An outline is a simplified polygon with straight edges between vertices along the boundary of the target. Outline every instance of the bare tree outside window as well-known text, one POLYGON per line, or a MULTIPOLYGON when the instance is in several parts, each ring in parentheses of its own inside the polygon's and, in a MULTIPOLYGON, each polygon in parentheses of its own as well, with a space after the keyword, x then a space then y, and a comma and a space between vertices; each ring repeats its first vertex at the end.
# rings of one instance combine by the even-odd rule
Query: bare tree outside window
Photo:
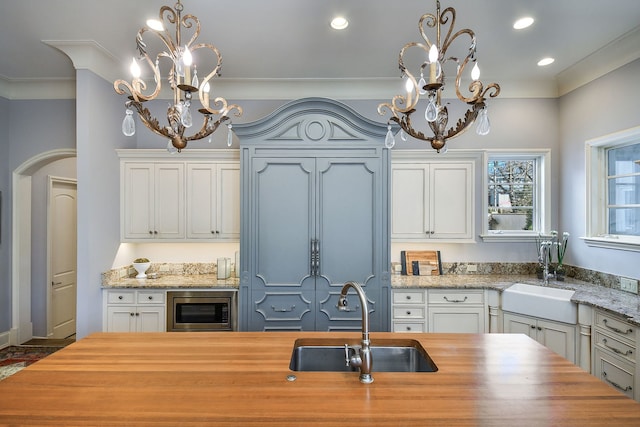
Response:
POLYGON ((525 230, 529 231, 533 230, 535 201, 534 194, 536 182, 536 159, 521 160, 492 159, 487 162, 488 171, 488 212, 489 230, 507 230, 512 231, 525 230))

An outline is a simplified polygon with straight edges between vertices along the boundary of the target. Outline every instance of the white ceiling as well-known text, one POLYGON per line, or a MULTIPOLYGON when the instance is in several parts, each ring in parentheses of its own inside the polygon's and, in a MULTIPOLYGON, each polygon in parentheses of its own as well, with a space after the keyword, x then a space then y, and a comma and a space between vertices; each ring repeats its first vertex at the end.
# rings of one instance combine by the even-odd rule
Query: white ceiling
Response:
MULTIPOLYGON (((199 42, 211 42, 219 48, 224 59, 222 77, 243 88, 267 80, 273 87, 304 86, 321 81, 359 88, 362 82, 386 85, 393 91, 400 82, 397 61, 400 48, 409 41, 419 41, 418 20, 423 13, 435 13, 436 0, 183 0, 184 12, 197 15, 203 25, 199 42), (329 21, 336 13, 346 16, 351 23, 345 31, 337 32, 329 27, 329 21)), ((441 0, 442 8, 453 6, 458 10, 455 30, 470 27, 476 34, 483 83, 499 82, 505 96, 558 96, 623 64, 640 57, 640 2, 635 0, 441 0), (518 32, 512 29, 513 22, 525 14, 537 19, 531 28, 518 32), (557 61, 543 69, 535 64, 544 56, 553 56, 557 61)), ((40 82, 73 82, 75 72, 72 60, 50 44, 91 41, 105 49, 110 60, 93 71, 108 79, 128 78, 128 65, 135 52, 135 35, 148 17, 157 17, 161 5, 174 6, 174 0, 0 0, 0 95, 10 98, 22 98, 16 87, 38 86, 40 82)))

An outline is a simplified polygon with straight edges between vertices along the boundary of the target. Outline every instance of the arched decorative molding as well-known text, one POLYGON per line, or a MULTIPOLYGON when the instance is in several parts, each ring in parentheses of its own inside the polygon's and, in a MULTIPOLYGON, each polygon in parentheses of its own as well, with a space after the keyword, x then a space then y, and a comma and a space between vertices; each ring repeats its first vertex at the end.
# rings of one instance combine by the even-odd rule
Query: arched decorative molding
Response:
MULTIPOLYGON (((307 142, 311 144, 350 143, 356 144, 359 142, 368 143, 373 139, 383 142, 388 129, 386 124, 367 119, 348 106, 338 101, 326 98, 304 98, 287 103, 263 118, 247 124, 234 124, 233 129, 239 138, 243 141, 250 142, 254 140, 269 141, 276 143, 294 143, 307 142)), ((392 128, 395 134, 400 128, 394 122, 392 128)))
POLYGON ((9 344, 16 345, 29 340, 32 336, 31 307, 31 193, 32 187, 31 178, 34 172, 46 165, 55 161, 76 156, 76 149, 57 149, 38 154, 25 161, 13 171, 12 180, 12 253, 11 257, 12 273, 12 322, 9 340, 9 344))

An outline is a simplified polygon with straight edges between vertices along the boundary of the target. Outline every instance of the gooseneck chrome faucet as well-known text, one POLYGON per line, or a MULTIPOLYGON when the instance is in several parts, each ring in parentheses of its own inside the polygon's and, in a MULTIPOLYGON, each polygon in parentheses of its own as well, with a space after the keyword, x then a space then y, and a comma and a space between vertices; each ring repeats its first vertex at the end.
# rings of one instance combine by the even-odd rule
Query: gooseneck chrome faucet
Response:
POLYGON ((342 288, 340 297, 337 306, 338 310, 347 311, 348 302, 346 298, 349 288, 353 288, 356 292, 360 300, 362 316, 362 336, 361 347, 357 353, 353 356, 349 357, 348 345, 345 344, 345 350, 346 362, 348 366, 358 367, 360 370, 360 374, 359 378, 361 383, 372 383, 374 380, 371 374, 372 366, 373 362, 371 352, 369 336, 369 313, 367 299, 365 293, 360 285, 355 282, 346 282, 342 288))

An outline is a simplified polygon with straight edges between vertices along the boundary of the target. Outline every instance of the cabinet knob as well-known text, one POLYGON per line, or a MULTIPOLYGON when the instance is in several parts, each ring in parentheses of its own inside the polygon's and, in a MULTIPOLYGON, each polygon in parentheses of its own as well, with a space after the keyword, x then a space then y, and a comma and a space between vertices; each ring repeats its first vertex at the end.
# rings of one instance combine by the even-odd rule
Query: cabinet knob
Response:
POLYGON ((407 300, 411 300, 411 296, 409 295, 407 295, 406 298, 407 300))
POLYGON ((535 325, 530 325, 531 329, 535 329, 536 328, 535 325))
POLYGON ((153 296, 148 296, 149 301, 150 300, 153 300, 153 296))
POLYGON ((120 294, 118 297, 119 300, 122 300, 123 298, 122 294, 121 296, 120 294))
POLYGON ((411 327, 409 326, 407 326, 406 329, 407 331, 411 331, 411 327))
POLYGON ((132 317, 135 315, 132 311, 130 314, 131 318, 132 317))
POLYGON ((153 235, 153 231, 151 230, 149 230, 149 234, 152 235, 153 235))
POLYGON ((537 328, 540 332, 542 329, 542 328, 538 326, 537 328))
POLYGON ((136 311, 135 316, 139 316, 139 312, 138 314, 136 311))
POLYGON ((154 230, 154 234, 157 235, 158 234, 157 230, 154 230))
POLYGON ((406 315, 411 315, 411 311, 406 311, 406 315))

